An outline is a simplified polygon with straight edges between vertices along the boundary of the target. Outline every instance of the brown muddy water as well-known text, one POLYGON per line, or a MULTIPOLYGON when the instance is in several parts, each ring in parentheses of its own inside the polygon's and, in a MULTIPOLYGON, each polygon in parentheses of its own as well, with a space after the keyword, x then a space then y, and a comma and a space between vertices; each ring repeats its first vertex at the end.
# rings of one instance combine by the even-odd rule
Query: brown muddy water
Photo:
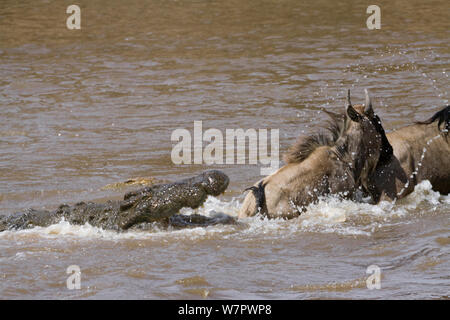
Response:
MULTIPOLYGON (((428 117, 448 103, 450 63, 448 1, 377 1, 381 9, 381 30, 368 30, 366 23, 368 2, 336 1, 249 0, 199 1, 75 1, 81 7, 81 30, 66 29, 67 8, 73 1, 0 1, 0 214, 8 214, 30 208, 54 209, 58 204, 117 199, 136 186, 104 187, 139 176, 163 182, 191 176, 207 169, 222 169, 232 180, 225 195, 209 199, 201 209, 183 211, 208 214, 215 210, 235 216, 243 199, 243 190, 261 178, 259 165, 176 165, 171 162, 172 131, 183 127, 192 132, 194 121, 203 121, 203 129, 279 129, 281 154, 301 134, 307 134, 324 121, 322 110, 342 111, 346 89, 353 89, 353 102, 362 101, 364 88, 369 88, 387 131, 428 117)), ((448 299, 450 290, 450 240, 449 221, 450 197, 436 194, 425 181, 407 198, 394 204, 384 203, 375 206, 330 198, 311 206, 305 214, 292 221, 247 219, 237 226, 216 226, 169 231, 156 226, 152 231, 117 233, 86 226, 70 226, 64 221, 54 226, 23 231, 11 231, 0 233, 0 299, 71 299, 75 298, 166 299, 255 299, 355 298, 374 299, 448 299), (366 288, 367 268, 372 264, 381 267, 381 290, 366 288), (81 268, 81 290, 66 288, 67 268, 74 264, 81 268)))

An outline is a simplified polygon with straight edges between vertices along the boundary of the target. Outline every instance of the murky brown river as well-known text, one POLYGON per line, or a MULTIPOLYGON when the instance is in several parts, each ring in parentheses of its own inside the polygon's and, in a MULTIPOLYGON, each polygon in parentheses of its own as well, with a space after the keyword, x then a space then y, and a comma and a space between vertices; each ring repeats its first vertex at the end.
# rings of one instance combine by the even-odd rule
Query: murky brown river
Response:
MULTIPOLYGON (((203 129, 279 129, 281 154, 301 134, 307 134, 325 120, 321 109, 342 111, 346 89, 351 87, 354 102, 362 102, 364 88, 370 88, 376 107, 387 131, 426 118, 448 103, 450 64, 449 1, 377 1, 382 13, 380 30, 367 30, 367 3, 355 4, 351 1, 236 0, 216 1, 75 1, 81 7, 81 30, 66 29, 67 8, 73 1, 22 1, 2 0, 0 4, 0 215, 8 214, 30 208, 54 209, 61 203, 118 199, 136 186, 104 187, 136 177, 152 178, 160 182, 173 181, 213 168, 223 170, 232 180, 224 196, 209 199, 201 209, 183 211, 207 214, 215 210, 235 216, 244 197, 243 190, 261 178, 259 165, 173 165, 171 133, 181 127, 193 132, 194 121, 203 121, 203 129)), ((448 299, 450 295, 450 197, 433 192, 425 181, 409 197, 398 202, 373 205, 327 199, 309 207, 307 213, 292 221, 245 219, 240 225, 174 230, 155 227, 154 231, 117 233, 86 226, 72 226, 64 222, 45 228, 0 233, 0 299, 44 298, 69 299, 75 298, 172 299, 198 298, 287 299, 319 298, 448 299), (81 290, 66 289, 67 268, 74 264, 81 268, 81 290), (381 267, 381 289, 368 290, 366 269, 372 264, 381 267)))

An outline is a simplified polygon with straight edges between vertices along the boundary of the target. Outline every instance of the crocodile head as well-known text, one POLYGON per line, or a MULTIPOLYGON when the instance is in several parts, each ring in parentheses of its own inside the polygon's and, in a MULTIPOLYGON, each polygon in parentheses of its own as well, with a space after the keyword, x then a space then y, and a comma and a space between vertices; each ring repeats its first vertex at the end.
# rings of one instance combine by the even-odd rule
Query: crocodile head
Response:
POLYGON ((229 182, 228 176, 222 172, 218 170, 209 170, 204 172, 200 175, 201 179, 200 183, 206 193, 210 195, 217 196, 224 192, 228 186, 229 182))

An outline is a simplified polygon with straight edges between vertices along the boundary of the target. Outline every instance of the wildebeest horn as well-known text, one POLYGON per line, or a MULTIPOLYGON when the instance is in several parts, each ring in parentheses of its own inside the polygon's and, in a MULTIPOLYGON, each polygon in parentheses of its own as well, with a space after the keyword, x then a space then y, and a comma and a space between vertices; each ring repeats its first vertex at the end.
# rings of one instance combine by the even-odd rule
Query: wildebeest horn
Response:
POLYGON ((372 116, 373 114, 372 100, 371 99, 369 95, 369 93, 367 89, 365 89, 365 104, 364 113, 367 115, 372 116))
POLYGON ((348 93, 347 98, 348 106, 352 106, 352 104, 350 98, 350 89, 348 89, 348 93))

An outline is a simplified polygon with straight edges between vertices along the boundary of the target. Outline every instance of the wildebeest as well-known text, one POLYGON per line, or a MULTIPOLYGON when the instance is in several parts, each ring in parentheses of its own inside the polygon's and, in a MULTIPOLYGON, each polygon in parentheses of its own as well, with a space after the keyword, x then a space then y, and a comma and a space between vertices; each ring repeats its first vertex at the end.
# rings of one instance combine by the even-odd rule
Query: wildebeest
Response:
POLYGON ((366 105, 352 105, 350 99, 350 90, 348 91, 346 112, 343 116, 329 112, 327 112, 331 117, 328 126, 329 135, 322 133, 301 138, 291 148, 284 159, 286 164, 274 173, 262 179, 250 188, 239 213, 239 218, 256 215, 258 212, 271 218, 277 217, 290 218, 298 216, 308 204, 318 200, 318 197, 329 194, 340 194, 345 197, 351 197, 360 185, 369 190, 371 186, 367 184, 368 177, 372 175, 380 159, 380 154, 383 149, 382 135, 377 130, 379 119, 374 113, 369 95, 366 89, 366 105))
POLYGON ((448 133, 450 129, 450 106, 447 106, 427 120, 418 122, 393 131, 387 134, 387 138, 393 149, 393 154, 383 163, 378 165, 373 175, 369 177, 370 194, 375 202, 382 200, 392 200, 402 198, 411 193, 414 189, 415 185, 424 180, 429 180, 432 186, 433 190, 438 191, 442 194, 448 194, 450 191, 450 142, 448 137, 448 133))

